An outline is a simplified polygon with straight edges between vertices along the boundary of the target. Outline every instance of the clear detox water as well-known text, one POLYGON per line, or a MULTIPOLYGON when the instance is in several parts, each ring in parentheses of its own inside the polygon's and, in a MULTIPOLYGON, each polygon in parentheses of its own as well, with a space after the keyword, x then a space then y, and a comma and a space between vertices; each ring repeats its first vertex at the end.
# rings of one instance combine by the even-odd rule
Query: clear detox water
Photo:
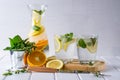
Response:
POLYGON ((78 56, 80 63, 90 63, 90 62, 94 63, 96 59, 97 50, 98 40, 98 36, 96 35, 82 35, 84 36, 80 36, 77 43, 77 48, 78 56))
POLYGON ((76 43, 74 42, 70 44, 69 45, 66 51, 63 49, 62 49, 58 52, 56 52, 56 57, 59 59, 71 61, 73 59, 75 52, 76 47, 75 49, 76 45, 76 43))
POLYGON ((68 61, 68 62, 73 60, 76 49, 76 39, 74 37, 73 33, 66 33, 68 34, 59 35, 55 35, 54 37, 54 41, 55 45, 54 43, 55 49, 55 54, 58 59, 62 59, 63 60, 68 61))

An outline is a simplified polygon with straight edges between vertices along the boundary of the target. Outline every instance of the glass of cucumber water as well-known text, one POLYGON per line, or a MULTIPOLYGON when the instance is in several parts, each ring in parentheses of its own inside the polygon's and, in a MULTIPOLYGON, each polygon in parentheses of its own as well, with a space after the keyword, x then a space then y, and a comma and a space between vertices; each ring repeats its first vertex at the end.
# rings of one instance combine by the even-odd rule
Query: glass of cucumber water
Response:
POLYGON ((81 64, 90 64, 88 63, 93 64, 95 62, 96 58, 97 51, 98 41, 98 35, 93 34, 91 35, 80 35, 77 39, 77 50, 78 58, 81 64))

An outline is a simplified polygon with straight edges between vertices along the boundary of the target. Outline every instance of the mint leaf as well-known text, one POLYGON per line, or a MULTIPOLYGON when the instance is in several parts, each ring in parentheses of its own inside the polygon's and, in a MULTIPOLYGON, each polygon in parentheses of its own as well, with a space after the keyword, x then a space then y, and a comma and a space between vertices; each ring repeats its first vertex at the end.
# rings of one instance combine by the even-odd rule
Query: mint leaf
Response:
POLYGON ((95 44, 97 39, 95 38, 90 38, 94 47, 95 44))
POLYGON ((31 53, 32 50, 36 48, 35 43, 34 42, 30 42, 29 43, 28 38, 24 40, 22 40, 22 38, 18 35, 17 35, 13 38, 9 38, 10 42, 10 47, 7 47, 3 50, 7 50, 18 51, 24 51, 30 53, 31 53))
POLYGON ((13 38, 13 42, 16 43, 23 41, 22 40, 20 36, 18 35, 17 35, 13 38))
POLYGON ((3 50, 11 50, 13 48, 9 47, 7 47, 3 50))
POLYGON ((10 42, 11 49, 12 48, 14 48, 14 43, 13 39, 9 38, 10 42))
POLYGON ((45 11, 46 10, 33 10, 40 15, 42 15, 45 11))
POLYGON ((33 28, 35 31, 39 31, 41 28, 37 26, 33 26, 33 28))
POLYGON ((60 39, 64 42, 68 42, 72 40, 73 40, 73 33, 69 33, 62 35, 60 39))
POLYGON ((80 39, 78 42, 78 46, 83 47, 81 48, 86 48, 86 45, 83 39, 80 39))

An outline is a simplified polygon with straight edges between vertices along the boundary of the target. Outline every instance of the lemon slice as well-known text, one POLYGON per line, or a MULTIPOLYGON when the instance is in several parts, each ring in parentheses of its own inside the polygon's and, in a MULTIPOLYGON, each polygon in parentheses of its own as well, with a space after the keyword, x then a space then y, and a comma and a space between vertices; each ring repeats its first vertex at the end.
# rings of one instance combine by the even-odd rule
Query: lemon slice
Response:
POLYGON ((87 50, 91 53, 95 53, 97 50, 97 41, 94 46, 90 45, 92 46, 87 46, 89 45, 86 46, 87 50))
POLYGON ((39 35, 45 31, 45 28, 42 26, 40 26, 40 30, 38 31, 34 30, 28 35, 31 36, 35 36, 39 35))
POLYGON ((56 34, 55 38, 54 42, 55 40, 55 52, 59 52, 61 50, 62 46, 61 41, 60 41, 58 36, 56 34))
POLYGON ((52 60, 47 62, 46 65, 47 68, 60 69, 63 67, 63 62, 61 60, 55 59, 57 60, 52 60))
POLYGON ((32 16, 32 21, 33 25, 40 26, 41 24, 41 22, 42 16, 37 13, 38 12, 33 11, 32 16))
POLYGON ((68 46, 72 43, 75 42, 75 39, 72 39, 74 40, 64 43, 63 49, 65 50, 63 51, 67 51, 68 46))

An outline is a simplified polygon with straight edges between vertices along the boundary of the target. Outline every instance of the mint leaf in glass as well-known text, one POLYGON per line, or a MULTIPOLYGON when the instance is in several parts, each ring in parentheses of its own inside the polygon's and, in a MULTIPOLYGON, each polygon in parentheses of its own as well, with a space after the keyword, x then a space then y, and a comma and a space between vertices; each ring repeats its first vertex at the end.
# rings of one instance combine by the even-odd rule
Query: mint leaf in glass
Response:
POLYGON ((94 47, 95 44, 97 39, 95 38, 90 38, 94 47))
POLYGON ((79 46, 83 48, 86 48, 86 45, 84 40, 83 39, 79 39, 78 43, 78 47, 79 46))
POLYGON ((63 35, 62 35, 60 39, 64 42, 68 42, 73 40, 73 33, 67 33, 63 35))

